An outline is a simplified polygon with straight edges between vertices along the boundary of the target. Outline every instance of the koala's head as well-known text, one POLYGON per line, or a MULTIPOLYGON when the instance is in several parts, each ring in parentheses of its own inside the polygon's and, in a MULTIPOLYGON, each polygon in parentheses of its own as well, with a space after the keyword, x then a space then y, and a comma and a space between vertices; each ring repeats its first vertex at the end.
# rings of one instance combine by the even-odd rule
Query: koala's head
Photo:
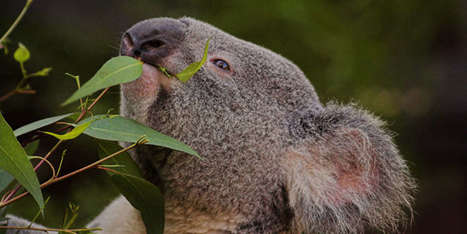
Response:
POLYGON ((410 207, 414 185, 404 161, 399 155, 383 125, 376 117, 351 105, 345 106, 332 104, 322 106, 312 86, 300 69, 288 60, 269 50, 234 37, 208 24, 189 18, 174 19, 158 18, 141 21, 128 30, 122 37, 121 54, 138 58, 144 62, 142 75, 138 80, 121 85, 121 114, 180 140, 195 149, 206 160, 200 160, 172 151, 161 154, 159 149, 147 147, 131 153, 151 181, 162 186, 167 199, 192 210, 210 211, 210 215, 232 215, 239 218, 238 225, 229 231, 254 233, 289 231, 293 233, 358 231, 369 225, 384 230, 396 227, 399 219, 404 216, 403 207, 410 207), (177 79, 167 77, 155 67, 165 67, 170 74, 177 74, 190 64, 201 60, 207 39, 210 39, 207 62, 186 84, 177 79))
MULTIPOLYGON (((122 86, 123 96, 123 113, 153 127, 162 128, 165 123, 161 123, 161 116, 155 117, 151 114, 151 108, 155 111, 163 106, 179 113, 197 111, 209 112, 214 113, 218 110, 231 113, 227 114, 230 118, 238 113, 251 112, 261 112, 266 114, 272 111, 289 111, 301 109, 305 106, 309 108, 320 108, 318 97, 302 72, 290 61, 268 50, 248 42, 236 38, 208 24, 189 18, 174 19, 166 18, 157 18, 143 21, 135 25, 124 34, 122 41, 121 54, 140 58, 145 63, 143 77, 136 82, 122 86), (207 62, 192 78, 188 83, 183 84, 176 79, 169 79, 156 69, 155 65, 167 68, 168 72, 175 74, 181 71, 190 64, 202 59, 205 42, 210 39, 207 62), (168 106, 167 102, 176 99, 172 106, 168 106)), ((207 117, 219 118, 219 116, 207 116, 199 114, 190 116, 188 120, 199 117, 200 123, 211 120, 207 117)))

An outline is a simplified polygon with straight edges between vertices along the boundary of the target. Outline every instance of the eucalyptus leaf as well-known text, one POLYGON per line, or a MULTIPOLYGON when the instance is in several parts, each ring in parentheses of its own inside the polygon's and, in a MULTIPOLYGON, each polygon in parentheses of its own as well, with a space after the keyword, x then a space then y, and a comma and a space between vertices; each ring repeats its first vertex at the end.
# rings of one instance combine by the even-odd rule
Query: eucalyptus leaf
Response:
POLYGON ((38 129, 56 122, 69 116, 73 114, 74 113, 67 113, 69 114, 65 114, 57 116, 51 117, 44 119, 36 121, 26 125, 19 128, 14 131, 14 135, 17 137, 24 134, 38 129))
POLYGON ((134 143, 143 137, 148 140, 147 144, 164 147, 187 153, 199 157, 198 153, 185 144, 180 142, 173 138, 162 134, 133 120, 119 116, 114 116, 105 118, 105 115, 97 115, 79 122, 82 123, 95 120, 84 132, 86 134, 92 137, 105 140, 129 142, 134 143))
POLYGON ((131 57, 125 56, 119 56, 110 59, 104 64, 90 80, 83 85, 70 97, 62 104, 62 106, 66 105, 78 100, 83 97, 90 95, 99 90, 119 84, 129 82, 135 80, 141 76, 142 70, 142 62, 135 59, 131 57))
POLYGON ((18 43, 19 46, 14 53, 14 58, 17 62, 22 63, 26 62, 30 57, 30 53, 28 49, 21 43, 18 43))
POLYGON ((24 147, 25 151, 27 155, 35 155, 36 150, 37 151, 39 144, 39 140, 35 140, 24 147))
POLYGON ((139 210, 144 223, 146 227, 146 233, 151 234, 159 234, 163 233, 164 227, 164 199, 159 189, 151 183, 141 178, 132 175, 122 174, 115 174, 111 176, 113 182, 125 198, 130 202, 132 206, 139 210))
POLYGON ((58 139, 61 140, 70 140, 75 138, 82 134, 87 128, 91 125, 92 121, 88 121, 90 122, 83 123, 79 125, 78 125, 71 131, 61 135, 50 132, 42 132, 44 133, 53 136, 58 139))
MULTIPOLYGON (((130 156, 128 152, 124 152, 104 162, 109 165, 106 167, 115 166, 122 166, 120 167, 110 167, 114 170, 118 171, 122 173, 131 175, 139 177, 143 177, 137 165, 130 156)), ((103 158, 122 149, 116 142, 110 141, 98 141, 98 148, 99 158, 103 158)))
POLYGON ((210 40, 208 39, 205 46, 204 53, 203 57, 201 61, 195 62, 191 64, 187 67, 181 72, 175 75, 181 82, 185 83, 197 72, 198 72, 206 61, 207 60, 208 50, 210 40))
POLYGON ((51 70, 52 72, 52 68, 50 67, 46 67, 48 68, 44 68, 36 72, 29 75, 30 77, 37 76, 48 76, 50 72, 51 70))
POLYGON ((0 145, 0 168, 4 170, 14 177, 33 197, 41 209, 44 205, 44 202, 40 187, 40 185, 35 172, 28 158, 24 149, 16 139, 11 128, 5 120, 0 113, 0 134, 1 138, 0 145))
POLYGON ((0 192, 1 192, 13 181, 14 177, 4 170, 0 169, 0 192))
MULTIPOLYGON (((141 178, 141 174, 139 169, 136 164, 131 158, 127 152, 124 152, 104 162, 113 166, 118 165, 122 167, 111 167, 112 170, 118 174, 108 172, 114 185, 118 188, 120 192, 134 207, 140 211, 148 233, 162 233, 164 226, 164 202, 163 197, 157 187, 151 183, 141 178)), ((99 141, 98 144, 99 157, 103 158, 122 149, 121 147, 114 142, 106 141, 99 141)))

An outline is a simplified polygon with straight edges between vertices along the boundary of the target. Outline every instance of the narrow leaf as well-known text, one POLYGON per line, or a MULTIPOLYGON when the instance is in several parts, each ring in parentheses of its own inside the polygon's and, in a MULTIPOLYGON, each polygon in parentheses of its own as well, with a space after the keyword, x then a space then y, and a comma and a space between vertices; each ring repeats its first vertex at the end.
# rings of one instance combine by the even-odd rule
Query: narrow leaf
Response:
POLYGON ((19 46, 14 53, 14 59, 20 63, 23 63, 30 59, 30 53, 28 49, 21 43, 19 43, 19 46))
POLYGON ((1 169, 0 170, 0 192, 1 192, 12 182, 14 178, 7 172, 1 169))
POLYGON ((126 56, 119 56, 111 59, 106 62, 97 72, 90 80, 83 85, 69 98, 61 105, 66 105, 78 100, 83 97, 90 95, 99 90, 119 84, 129 82, 135 80, 141 76, 142 70, 142 62, 130 57, 126 56))
MULTIPOLYGON (((140 211, 148 233, 162 233, 164 222, 164 202, 163 197, 157 187, 141 178, 141 174, 139 169, 136 164, 131 158, 127 152, 124 152, 104 162, 113 166, 119 165, 121 167, 112 167, 113 172, 114 171, 118 173, 116 174, 109 172, 108 173, 111 177, 112 181, 120 191, 133 206, 140 211)), ((107 141, 101 141, 97 144, 99 145, 99 157, 103 158, 122 149, 115 142, 107 141)))
POLYGON ((76 126, 73 130, 67 133, 61 135, 50 132, 43 132, 56 138, 60 140, 70 140, 75 138, 82 134, 91 124, 93 122, 91 121, 84 123, 76 126))
POLYGON ((115 174, 111 176, 113 182, 122 194, 132 205, 134 207, 140 211, 144 223, 146 227, 146 233, 151 234, 162 234, 164 229, 164 199, 159 189, 151 183, 141 178, 132 175, 120 174, 115 174))
POLYGON ((41 209, 44 205, 44 202, 39 183, 37 177, 29 160, 28 159, 25 151, 18 141, 16 139, 11 128, 0 113, 0 134, 1 138, 0 143, 0 168, 6 171, 14 177, 33 197, 41 209))
POLYGON ((105 140, 129 142, 134 143, 138 141, 143 135, 148 142, 147 144, 164 147, 180 151, 199 157, 198 153, 185 144, 180 142, 173 138, 162 134, 131 119, 128 119, 120 116, 116 116, 108 118, 103 118, 105 115, 98 115, 84 120, 79 123, 95 120, 85 131, 84 133, 92 137, 105 140))
POLYGON ((209 43, 210 40, 208 39, 205 46, 204 53, 203 57, 201 61, 192 63, 181 72, 177 74, 176 75, 176 76, 180 81, 184 83, 188 81, 196 72, 198 72, 206 61, 207 59, 209 43))
POLYGON ((34 73, 30 74, 29 73, 29 77, 38 76, 48 76, 50 72, 53 69, 50 67, 46 67, 48 68, 44 68, 34 73))
POLYGON ((24 147, 25 151, 27 155, 35 155, 36 150, 37 151, 39 144, 39 140, 35 140, 24 147))
POLYGON ((24 134, 38 129, 56 122, 73 114, 74 113, 67 113, 69 114, 65 114, 57 116, 51 117, 44 119, 36 121, 26 125, 19 128, 14 131, 14 135, 17 137, 24 134))
MULTIPOLYGON (((110 159, 105 161, 107 167, 111 168, 122 173, 136 176, 141 177, 142 175, 137 165, 136 164, 127 152, 124 152, 110 159), (118 167, 111 167, 113 166, 120 166, 118 167)), ((99 141, 98 146, 99 158, 103 158, 109 155, 122 149, 116 142, 110 141, 99 141)))

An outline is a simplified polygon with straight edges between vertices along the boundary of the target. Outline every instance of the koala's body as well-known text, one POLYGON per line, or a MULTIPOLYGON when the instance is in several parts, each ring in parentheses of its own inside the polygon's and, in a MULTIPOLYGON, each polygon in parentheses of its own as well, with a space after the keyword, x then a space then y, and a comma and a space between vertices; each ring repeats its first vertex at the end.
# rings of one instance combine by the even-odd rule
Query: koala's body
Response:
MULTIPOLYGON (((121 85, 121 114, 173 137, 189 145, 202 156, 204 161, 180 152, 148 146, 138 148, 130 153, 147 179, 161 188, 166 200, 166 216, 165 233, 353 233, 371 229, 396 232, 410 211, 415 184, 382 121, 354 105, 322 104, 310 82, 296 65, 277 54, 254 44, 236 38, 210 25, 191 18, 172 19, 158 18, 140 22, 128 30, 122 38, 121 54, 136 57, 144 62, 142 75, 138 80, 121 85), (205 43, 209 38, 210 42, 207 63, 186 83, 165 77, 155 66, 165 67, 171 74, 176 74, 193 62, 201 60, 205 43)), ((111 204, 89 225, 102 227, 105 233, 146 233, 139 213, 121 196, 111 204)))

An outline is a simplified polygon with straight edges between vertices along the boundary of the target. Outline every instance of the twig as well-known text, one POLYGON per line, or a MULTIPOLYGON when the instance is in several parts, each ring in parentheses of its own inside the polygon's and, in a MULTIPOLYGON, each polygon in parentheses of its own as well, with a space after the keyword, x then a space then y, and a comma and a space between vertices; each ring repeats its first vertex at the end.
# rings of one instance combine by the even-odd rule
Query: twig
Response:
POLYGON ((91 103, 87 109, 82 111, 80 115, 75 121, 75 123, 79 122, 85 115, 86 113, 90 111, 103 96, 110 88, 111 87, 108 87, 104 89, 95 100, 91 103))
MULTIPOLYGON (((59 140, 53 147, 41 160, 34 168, 34 171, 38 171, 37 170, 50 156, 58 147, 63 141, 64 140, 59 140)), ((19 190, 21 186, 19 185, 18 185, 4 198, 6 199, 2 199, 2 203, 7 202, 8 202, 11 197, 15 195, 18 190, 19 190)))
POLYGON ((16 94, 35 94, 36 92, 37 91, 33 90, 17 89, 15 89, 11 91, 4 95, 0 97, 0 102, 2 102, 6 100, 12 96, 16 94))
MULTIPOLYGON (((144 144, 148 142, 146 140, 142 140, 135 143, 127 147, 107 156, 93 163, 74 171, 67 174, 47 181, 40 185, 41 189, 55 183, 65 179, 82 172, 97 166, 101 163, 118 155, 131 149, 140 144, 144 144)), ((29 194, 29 192, 25 192, 23 193, 18 195, 8 200, 4 201, 0 203, 0 208, 10 204, 19 199, 29 194)))
POLYGON ((16 94, 17 92, 17 90, 15 89, 11 91, 4 95, 0 97, 0 102, 2 102, 9 98, 10 97, 16 94))
POLYGON ((30 5, 33 1, 34 0, 27 0, 26 3, 21 12, 13 23, 7 31, 0 39, 0 43, 1 45, 4 41, 14 29, 19 23, 25 14, 30 5))
POLYGON ((99 228, 88 228, 70 229, 51 228, 41 228, 25 226, 24 227, 12 226, 0 226, 0 229, 10 229, 23 230, 27 230, 42 231, 47 232, 52 231, 59 232, 74 233, 84 231, 99 231, 103 229, 99 228))
MULTIPOLYGON (((108 88, 104 89, 95 100, 91 103, 87 109, 83 109, 79 116, 74 122, 74 123, 78 123, 86 114, 87 113, 93 108, 96 104, 110 88, 109 86, 108 88)), ((57 131, 57 132, 61 132, 68 129, 72 127, 72 125, 68 125, 70 126, 66 126, 58 130, 57 131)))

